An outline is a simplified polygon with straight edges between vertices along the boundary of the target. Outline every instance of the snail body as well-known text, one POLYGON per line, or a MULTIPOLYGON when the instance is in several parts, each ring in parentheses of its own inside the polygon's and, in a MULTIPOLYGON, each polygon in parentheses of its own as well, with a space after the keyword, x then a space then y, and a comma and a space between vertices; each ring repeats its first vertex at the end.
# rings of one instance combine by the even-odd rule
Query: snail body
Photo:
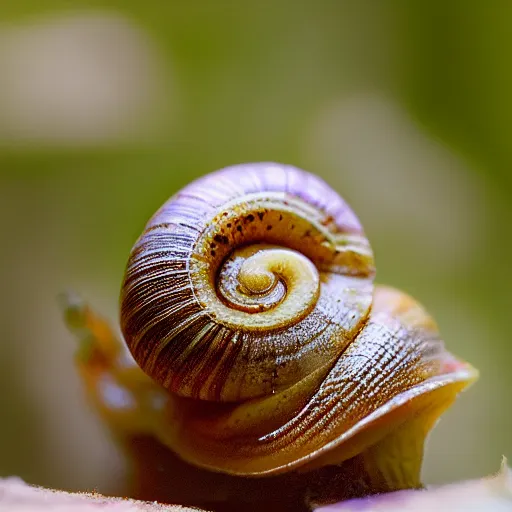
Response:
POLYGON ((265 163, 230 167, 197 180, 169 199, 149 222, 130 254, 121 295, 121 328, 129 349, 142 370, 167 390, 170 402, 168 420, 158 433, 162 441, 188 462, 216 471, 245 476, 263 476, 336 464, 367 452, 397 430, 419 440, 393 456, 407 460, 412 472, 406 480, 419 483, 423 440, 439 415, 476 376, 474 369, 447 353, 433 320, 413 299, 394 289, 374 286, 375 267, 372 251, 357 217, 343 200, 320 178, 294 167, 265 163))
POLYGON ((68 296, 66 318, 69 326, 80 338, 81 348, 76 361, 92 402, 133 457, 137 471, 133 497, 226 510, 310 510, 311 506, 369 494, 421 486, 420 476, 425 438, 441 414, 478 375, 475 369, 446 351, 434 321, 418 303, 400 290, 374 285, 375 265, 372 251, 360 223, 345 201, 320 178, 294 167, 271 163, 232 166, 198 179, 170 198, 151 218, 131 251, 122 285, 120 323, 125 344, 88 307, 68 296))

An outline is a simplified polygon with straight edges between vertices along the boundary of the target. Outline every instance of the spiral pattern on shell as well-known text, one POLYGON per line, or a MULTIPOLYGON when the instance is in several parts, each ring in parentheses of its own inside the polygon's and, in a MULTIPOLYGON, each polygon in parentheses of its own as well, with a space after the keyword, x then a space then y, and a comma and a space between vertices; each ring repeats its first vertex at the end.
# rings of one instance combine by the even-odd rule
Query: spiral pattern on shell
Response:
POLYGON ((121 295, 121 328, 133 356, 144 371, 173 393, 209 401, 238 401, 280 392, 323 367, 327 371, 356 335, 366 320, 372 303, 374 267, 372 252, 358 220, 346 203, 320 178, 294 167, 265 163, 234 166, 209 175, 194 182, 169 199, 148 223, 130 255, 121 295))

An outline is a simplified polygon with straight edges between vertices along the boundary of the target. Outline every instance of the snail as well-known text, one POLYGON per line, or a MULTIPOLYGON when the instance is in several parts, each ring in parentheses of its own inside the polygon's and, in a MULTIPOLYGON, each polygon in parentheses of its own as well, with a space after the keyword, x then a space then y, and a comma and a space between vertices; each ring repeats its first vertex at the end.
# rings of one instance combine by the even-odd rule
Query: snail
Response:
MULTIPOLYGON (((295 167, 272 163, 231 166, 196 180, 171 197, 149 221, 130 254, 121 290, 120 327, 132 360, 113 341, 103 353, 103 372, 136 397, 136 419, 129 420, 131 430, 150 433, 161 445, 194 467, 248 481, 295 478, 309 503, 323 503, 346 497, 419 486, 424 440, 440 416, 460 392, 478 377, 475 369, 446 351, 435 323, 421 305, 403 292, 374 284, 375 266, 372 250, 358 219, 345 201, 320 178, 295 167), (149 415, 140 421, 142 411, 149 415)), ((85 363, 98 408, 111 411, 104 386, 85 363)))

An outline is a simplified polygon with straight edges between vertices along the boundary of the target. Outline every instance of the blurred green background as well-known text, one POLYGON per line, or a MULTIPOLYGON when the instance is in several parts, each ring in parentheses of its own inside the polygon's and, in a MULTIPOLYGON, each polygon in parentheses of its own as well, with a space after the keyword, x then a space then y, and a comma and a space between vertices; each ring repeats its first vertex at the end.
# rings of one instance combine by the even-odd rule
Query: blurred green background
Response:
POLYGON ((512 356, 510 332, 512 271, 507 259, 511 249, 512 191, 512 4, 508 1, 284 1, 95 1, 19 0, 3 3, 0 12, 0 415, 0 475, 18 475, 30 482, 54 487, 119 492, 125 465, 102 425, 88 408, 72 363, 74 344, 62 324, 56 297, 63 289, 74 288, 115 323, 119 288, 129 250, 149 216, 177 189, 202 174, 238 162, 272 160, 294 164, 321 175, 348 200, 362 220, 377 257, 378 280, 404 289, 422 301, 438 320, 449 349, 481 369, 481 380, 445 415, 429 440, 424 480, 435 483, 484 475, 497 470, 502 455, 512 456, 512 356))

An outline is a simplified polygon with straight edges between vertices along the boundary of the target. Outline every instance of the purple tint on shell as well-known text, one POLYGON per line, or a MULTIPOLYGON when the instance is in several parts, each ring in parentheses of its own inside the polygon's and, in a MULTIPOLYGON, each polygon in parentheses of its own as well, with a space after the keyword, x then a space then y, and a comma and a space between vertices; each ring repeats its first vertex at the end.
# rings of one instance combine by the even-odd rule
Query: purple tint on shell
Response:
MULTIPOLYGON (((321 178, 295 167, 276 163, 255 163, 231 166, 198 179, 190 184, 177 194, 177 198, 194 203, 206 214, 228 202, 244 195, 261 192, 283 192, 302 199, 309 204, 319 209, 332 218, 339 231, 345 233, 363 233, 362 227, 357 217, 345 201, 321 178)), ((164 206, 150 223, 155 222, 167 213, 164 206)))

